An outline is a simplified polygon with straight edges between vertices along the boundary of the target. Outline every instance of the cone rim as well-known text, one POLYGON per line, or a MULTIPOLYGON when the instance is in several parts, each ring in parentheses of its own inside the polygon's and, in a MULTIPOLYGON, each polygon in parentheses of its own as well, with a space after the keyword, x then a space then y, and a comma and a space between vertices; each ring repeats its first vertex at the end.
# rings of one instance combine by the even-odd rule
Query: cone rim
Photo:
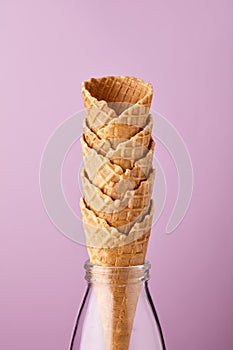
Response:
MULTIPOLYGON (((82 82, 82 92, 86 94, 94 103, 94 104, 98 103, 102 103, 104 105, 108 105, 109 102, 115 102, 113 101, 106 101, 105 99, 101 98, 100 99, 93 95, 92 94, 88 85, 97 82, 99 83, 107 79, 122 80, 126 79, 133 80, 138 83, 142 85, 146 88, 147 88, 147 92, 139 99, 134 103, 132 103, 132 107, 134 105, 143 105, 143 101, 145 97, 149 95, 152 96, 154 91, 152 84, 149 82, 145 82, 143 79, 132 76, 123 75, 119 75, 113 76, 115 75, 108 75, 110 76, 92 77, 87 80, 82 82)), ((113 112, 115 111, 111 108, 108 109, 112 110, 113 112)))

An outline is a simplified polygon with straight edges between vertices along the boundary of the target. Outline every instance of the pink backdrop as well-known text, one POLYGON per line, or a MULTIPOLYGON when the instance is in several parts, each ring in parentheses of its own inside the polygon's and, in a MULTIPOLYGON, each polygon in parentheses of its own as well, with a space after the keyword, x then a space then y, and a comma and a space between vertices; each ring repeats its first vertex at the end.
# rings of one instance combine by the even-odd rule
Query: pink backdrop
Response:
MULTIPOLYGON (((54 228, 47 216, 41 202, 38 179, 40 158, 46 141, 57 126, 70 115, 82 108, 80 85, 82 81, 92 76, 113 75, 135 75, 153 83, 156 93, 152 107, 161 113, 173 123, 182 135, 189 149, 193 161, 195 181, 192 203, 184 221, 172 235, 164 235, 164 229, 174 203, 177 187, 177 179, 174 165, 166 152, 158 145, 156 152, 165 170, 168 184, 168 197, 162 218, 153 230, 148 256, 153 266, 150 286, 164 330, 168 350, 229 350, 233 348, 233 310, 232 295, 233 291, 232 184, 233 169, 232 160, 233 65, 232 22, 233 2, 226 0, 187 1, 183 0, 169 1, 97 1, 51 0, 29 1, 0 0, 0 73, 1 101, 0 105, 1 125, 0 134, 1 186, 0 306, 0 348, 6 350, 20 349, 29 350, 67 350, 73 324, 85 286, 83 278, 83 264, 87 257, 86 249, 67 239, 54 228)), ((66 161, 64 180, 67 195, 72 206, 77 206, 75 172, 78 165, 73 151, 66 161)))

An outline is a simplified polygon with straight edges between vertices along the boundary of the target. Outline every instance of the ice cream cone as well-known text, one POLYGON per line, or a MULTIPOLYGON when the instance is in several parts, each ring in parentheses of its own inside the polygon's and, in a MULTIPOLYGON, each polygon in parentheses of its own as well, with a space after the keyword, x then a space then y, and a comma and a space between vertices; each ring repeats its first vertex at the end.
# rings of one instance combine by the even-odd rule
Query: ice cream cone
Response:
POLYGON ((127 169, 132 169, 134 165, 135 161, 144 158, 150 148, 153 141, 151 137, 151 131, 145 131, 143 130, 137 134, 130 139, 126 141, 121 143, 117 146, 115 150, 111 149, 107 152, 106 156, 115 164, 120 165, 122 169, 126 170, 127 169))
POLYGON ((121 199, 122 194, 130 189, 134 189, 139 186, 140 182, 148 178, 148 176, 152 169, 152 163, 154 147, 154 141, 151 142, 150 148, 144 157, 136 161, 133 168, 124 170, 119 166, 114 164, 107 158, 98 153, 97 151, 89 146, 83 136, 81 140, 84 158, 84 164, 87 175, 91 182, 105 193, 114 199, 121 199))
MULTIPOLYGON (((148 120, 148 124, 144 128, 144 129, 137 133, 129 139, 125 139, 126 134, 121 134, 119 133, 117 137, 111 139, 106 136, 102 139, 98 137, 95 133, 88 128, 87 124, 84 123, 84 139, 88 146, 93 148, 101 154, 105 156, 110 159, 114 163, 120 165, 123 169, 127 169, 132 168, 136 160, 143 158, 151 146, 152 140, 151 136, 153 123, 151 115, 149 115, 148 120), (116 147, 117 148, 112 148, 112 142, 116 147), (109 147, 108 141, 110 141, 111 147, 109 147)), ((83 149, 83 153, 85 154, 85 149, 83 149)))
MULTIPOLYGON (((108 225, 106 221, 101 219, 86 207, 85 203, 82 198, 80 203, 86 235, 88 239, 88 250, 91 264, 99 266, 112 266, 120 267, 140 265, 144 263, 145 259, 152 221, 153 213, 153 203, 151 202, 149 209, 146 215, 142 218, 141 222, 137 222, 131 229, 128 236, 122 234, 116 229, 108 225), (104 242, 109 247, 102 247, 104 242)), ((99 309, 100 318, 102 323, 104 334, 106 350, 128 350, 129 343, 140 289, 140 284, 135 284, 129 283, 130 276, 126 274, 117 274, 117 269, 116 272, 111 278, 108 285, 100 283, 94 283, 94 287, 99 309)))
MULTIPOLYGON (((111 76, 97 79, 93 78, 82 84, 82 92, 86 114, 84 122, 84 132, 81 142, 84 159, 84 168, 82 172, 83 196, 80 203, 87 246, 91 264, 99 266, 119 267, 139 265, 144 263, 152 222, 153 212, 152 191, 155 172, 152 168, 152 161, 154 146, 154 142, 151 135, 152 131, 152 118, 149 113, 153 92, 152 86, 139 79, 121 76, 117 77, 111 76)), ((119 288, 119 276, 116 272, 108 285, 94 284, 105 340, 106 350, 128 350, 130 338, 140 287, 127 283, 130 276, 125 275, 119 288)))
POLYGON ((95 132, 101 128, 105 127, 115 119, 116 120, 120 115, 124 114, 124 118, 129 118, 129 116, 135 116, 135 120, 132 124, 129 120, 121 124, 140 126, 147 117, 149 112, 153 94, 153 89, 151 84, 144 83, 141 79, 137 79, 133 77, 118 76, 118 77, 109 76, 97 79, 93 78, 82 84, 82 93, 84 101, 84 105, 87 115, 88 124, 92 126, 92 130, 95 132))
POLYGON ((120 230, 110 225, 103 219, 99 217, 90 209, 88 207, 83 198, 80 198, 80 207, 82 215, 84 229, 86 236, 86 244, 90 254, 90 263, 94 265, 105 266, 119 266, 127 266, 128 261, 130 261, 130 266, 136 265, 139 260, 142 261, 145 257, 145 248, 139 248, 139 242, 144 242, 144 237, 151 229, 154 210, 153 201, 151 200, 147 211, 141 219, 136 221, 129 231, 127 235, 122 233, 120 230), (134 247, 133 254, 131 254, 132 250, 129 249, 129 246, 134 247), (122 256, 120 253, 123 249, 124 253, 122 256))
POLYGON ((128 226, 129 224, 133 224, 141 214, 144 209, 148 207, 151 199, 154 179, 155 174, 155 170, 152 170, 147 180, 142 181, 137 189, 125 192, 121 200, 118 199, 114 200, 112 198, 105 194, 97 187, 91 183, 83 171, 82 176, 81 175, 83 186, 83 194, 85 201, 90 209, 96 213, 98 217, 105 219, 109 224, 121 230, 128 226))

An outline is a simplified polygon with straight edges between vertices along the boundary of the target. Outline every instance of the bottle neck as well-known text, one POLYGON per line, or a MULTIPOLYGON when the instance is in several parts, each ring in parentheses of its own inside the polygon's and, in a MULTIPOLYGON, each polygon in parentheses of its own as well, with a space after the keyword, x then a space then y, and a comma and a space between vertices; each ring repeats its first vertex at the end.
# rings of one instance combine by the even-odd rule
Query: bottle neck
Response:
POLYGON ((88 284, 97 284, 95 283, 102 284, 106 284, 125 285, 145 282, 149 280, 150 276, 149 271, 151 266, 149 261, 142 265, 123 267, 119 267, 113 266, 115 267, 103 266, 96 266, 92 265, 87 261, 84 266, 86 271, 85 279, 87 280, 88 284))

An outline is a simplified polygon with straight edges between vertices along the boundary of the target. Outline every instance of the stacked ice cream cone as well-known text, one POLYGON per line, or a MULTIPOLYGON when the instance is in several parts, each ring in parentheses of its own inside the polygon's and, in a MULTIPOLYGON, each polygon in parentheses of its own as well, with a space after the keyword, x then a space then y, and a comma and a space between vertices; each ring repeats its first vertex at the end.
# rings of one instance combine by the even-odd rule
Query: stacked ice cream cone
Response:
MULTIPOLYGON (((89 256, 91 265, 123 267, 144 264, 145 257, 152 224, 153 210, 152 194, 155 171, 152 167, 154 144, 151 134, 152 130, 152 118, 149 113, 153 92, 152 86, 139 79, 124 76, 114 77, 111 76, 97 79, 93 78, 82 84, 82 91, 86 115, 84 122, 84 131, 81 141, 84 160, 84 168, 81 174, 83 189, 83 196, 80 203, 89 256)), ((106 350, 127 350, 129 345, 131 332, 139 293, 138 288, 127 287, 127 282, 123 283, 121 288, 117 287, 117 280, 119 276, 115 275, 110 286, 95 285, 96 294, 104 333, 106 350)))

